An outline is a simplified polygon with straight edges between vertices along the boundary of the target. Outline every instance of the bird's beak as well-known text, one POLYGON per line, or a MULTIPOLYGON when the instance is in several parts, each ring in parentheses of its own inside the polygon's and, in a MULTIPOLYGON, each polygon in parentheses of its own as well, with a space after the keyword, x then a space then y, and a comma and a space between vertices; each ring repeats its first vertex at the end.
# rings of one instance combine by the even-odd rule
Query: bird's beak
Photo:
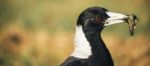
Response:
POLYGON ((114 24, 126 22, 126 21, 128 18, 128 16, 120 13, 110 12, 106 12, 109 17, 104 24, 104 26, 106 26, 114 24))

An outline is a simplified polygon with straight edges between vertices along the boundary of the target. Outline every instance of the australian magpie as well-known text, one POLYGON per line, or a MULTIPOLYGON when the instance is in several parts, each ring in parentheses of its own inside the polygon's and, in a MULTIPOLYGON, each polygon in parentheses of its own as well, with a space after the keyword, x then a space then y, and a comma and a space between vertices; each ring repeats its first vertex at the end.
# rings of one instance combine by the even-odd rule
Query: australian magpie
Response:
POLYGON ((75 48, 73 52, 60 66, 114 66, 114 64, 111 55, 109 51, 105 45, 102 39, 100 34, 105 26, 111 25, 113 24, 122 23, 126 21, 127 18, 128 20, 128 16, 120 13, 111 12, 104 8, 100 7, 90 7, 83 11, 79 16, 77 22, 75 36, 75 45, 74 43, 75 48))

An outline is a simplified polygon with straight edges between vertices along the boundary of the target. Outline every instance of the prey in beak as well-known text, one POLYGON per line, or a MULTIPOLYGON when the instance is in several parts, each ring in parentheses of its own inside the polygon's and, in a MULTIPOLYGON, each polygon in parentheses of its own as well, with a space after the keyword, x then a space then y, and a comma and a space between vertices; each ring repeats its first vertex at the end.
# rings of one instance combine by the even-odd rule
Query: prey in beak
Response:
POLYGON ((129 20, 128 18, 127 22, 129 26, 130 35, 133 36, 134 35, 134 31, 136 28, 137 22, 138 24, 138 19, 136 15, 132 14, 133 15, 129 15, 129 20))
POLYGON ((138 20, 137 16, 132 14, 133 15, 125 15, 120 13, 110 12, 106 12, 109 17, 106 21, 105 20, 104 26, 108 26, 114 24, 120 23, 124 23, 124 22, 128 23, 130 34, 132 37, 134 33, 134 31, 136 28, 136 27, 138 20))

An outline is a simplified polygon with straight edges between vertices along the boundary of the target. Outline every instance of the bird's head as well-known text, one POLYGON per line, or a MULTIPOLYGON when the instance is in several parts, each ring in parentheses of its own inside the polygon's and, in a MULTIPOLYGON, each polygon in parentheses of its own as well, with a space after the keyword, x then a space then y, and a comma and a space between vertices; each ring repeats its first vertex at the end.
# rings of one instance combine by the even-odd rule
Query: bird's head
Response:
POLYGON ((106 26, 119 23, 126 22, 126 19, 128 19, 128 16, 120 13, 111 12, 104 8, 100 7, 91 7, 89 8, 88 8, 81 13, 79 17, 77 22, 77 26, 82 26, 83 30, 88 31, 95 32, 100 31, 106 26))

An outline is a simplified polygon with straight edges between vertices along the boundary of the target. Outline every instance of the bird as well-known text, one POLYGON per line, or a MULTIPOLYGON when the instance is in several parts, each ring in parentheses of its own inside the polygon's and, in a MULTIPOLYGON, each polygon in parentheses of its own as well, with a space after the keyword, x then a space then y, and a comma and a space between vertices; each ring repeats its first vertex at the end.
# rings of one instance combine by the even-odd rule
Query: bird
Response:
POLYGON ((74 49, 72 53, 60 66, 114 66, 114 63, 111 55, 109 51, 101 37, 101 33, 103 29, 107 26, 114 24, 116 24, 126 22, 126 21, 128 18, 128 16, 124 14, 115 12, 112 12, 105 8, 101 7, 94 6, 96 7, 90 7, 84 10, 79 16, 77 20, 76 27, 75 35, 74 40, 74 49))

